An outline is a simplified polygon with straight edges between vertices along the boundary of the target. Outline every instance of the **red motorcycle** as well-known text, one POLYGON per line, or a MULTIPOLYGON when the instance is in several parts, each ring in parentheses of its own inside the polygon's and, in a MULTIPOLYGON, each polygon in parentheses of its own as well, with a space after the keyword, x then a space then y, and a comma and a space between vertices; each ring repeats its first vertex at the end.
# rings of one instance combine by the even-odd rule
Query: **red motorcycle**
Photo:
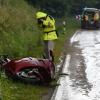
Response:
POLYGON ((13 59, 11 60, 9 59, 5 56, 3 56, 2 58, 1 56, 0 63, 2 66, 2 67, 5 71, 5 73, 7 76, 12 78, 15 79, 17 78, 18 79, 29 82, 37 82, 48 83, 54 78, 55 74, 55 67, 52 61, 48 60, 49 59, 44 59, 28 57, 20 59, 13 59))

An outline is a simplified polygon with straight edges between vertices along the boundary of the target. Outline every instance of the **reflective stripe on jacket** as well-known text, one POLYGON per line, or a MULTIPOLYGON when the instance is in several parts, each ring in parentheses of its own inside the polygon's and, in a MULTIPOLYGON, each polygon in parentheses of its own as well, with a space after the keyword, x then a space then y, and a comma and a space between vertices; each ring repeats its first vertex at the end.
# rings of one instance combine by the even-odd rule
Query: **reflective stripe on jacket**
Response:
POLYGON ((56 32, 57 31, 52 31, 54 32, 44 33, 43 36, 43 40, 53 40, 58 39, 56 32))

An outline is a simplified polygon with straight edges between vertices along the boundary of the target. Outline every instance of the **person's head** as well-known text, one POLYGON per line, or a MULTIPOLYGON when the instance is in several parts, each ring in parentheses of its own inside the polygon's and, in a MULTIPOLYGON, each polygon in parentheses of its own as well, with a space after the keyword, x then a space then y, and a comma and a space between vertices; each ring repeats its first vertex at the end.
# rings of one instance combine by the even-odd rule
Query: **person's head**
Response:
POLYGON ((38 19, 38 24, 41 24, 43 21, 44 20, 46 19, 47 14, 43 12, 37 12, 36 15, 37 21, 38 19))

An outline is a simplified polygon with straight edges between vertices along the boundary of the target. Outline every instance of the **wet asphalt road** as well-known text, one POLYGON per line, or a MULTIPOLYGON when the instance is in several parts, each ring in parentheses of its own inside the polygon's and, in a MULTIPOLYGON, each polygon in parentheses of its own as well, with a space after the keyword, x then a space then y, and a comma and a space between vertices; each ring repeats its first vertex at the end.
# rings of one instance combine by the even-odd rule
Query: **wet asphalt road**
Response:
POLYGON ((58 82, 60 84, 56 90, 57 90, 55 94, 56 94, 54 98, 51 100, 100 100, 100 30, 79 30, 72 36, 69 42, 70 43, 66 43, 66 57, 62 74, 58 82))

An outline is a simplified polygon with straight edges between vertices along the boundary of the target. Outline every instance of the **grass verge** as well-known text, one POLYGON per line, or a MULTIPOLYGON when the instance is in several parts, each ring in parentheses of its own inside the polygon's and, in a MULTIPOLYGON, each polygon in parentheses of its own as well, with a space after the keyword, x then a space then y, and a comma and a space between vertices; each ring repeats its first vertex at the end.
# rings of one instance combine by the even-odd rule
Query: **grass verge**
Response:
MULTIPOLYGON (((32 27, 32 24, 26 29, 27 25, 26 24, 27 22, 32 21, 32 16, 30 21, 30 16, 28 16, 26 17, 27 21, 24 25, 24 27, 23 28, 19 28, 23 26, 18 26, 17 24, 21 23, 19 19, 14 20, 17 22, 12 22, 11 23, 10 16, 9 14, 10 12, 12 15, 16 12, 9 8, 9 13, 7 13, 9 15, 5 15, 8 19, 9 18, 8 22, 3 25, 5 26, 2 26, 1 32, 2 37, 0 43, 0 53, 6 53, 10 55, 13 55, 13 57, 17 57, 29 56, 34 55, 32 56, 37 57, 41 56, 41 46, 38 46, 36 43, 37 37, 35 37, 37 33, 36 31, 35 24, 34 25, 35 30, 34 31, 34 36, 32 33, 33 30, 29 28, 30 27, 32 27), (6 27, 7 24, 8 23, 14 24, 10 26, 8 27, 6 27), (3 32, 3 28, 8 29, 4 31, 3 32), (14 29, 13 28, 13 27, 16 28, 14 29), (11 30, 7 30, 10 29, 11 29, 11 30), (19 33, 20 31, 20 35, 19 33), (16 26, 15 24, 16 23, 16 26)), ((1 74, 0 83, 0 95, 2 99, 3 100, 42 100, 43 96, 48 94, 50 89, 54 89, 54 87, 30 85, 31 84, 25 84, 17 82, 13 82, 13 81, 8 79, 4 74, 4 73, 1 74)), ((57 20, 59 24, 58 25, 59 38, 56 42, 55 53, 56 58, 55 56, 56 61, 54 62, 58 63, 59 62, 59 58, 61 54, 62 51, 63 53, 63 48, 65 40, 69 38, 75 31, 78 27, 76 20, 72 18, 68 19, 70 18, 67 19, 66 32, 64 35, 62 29, 63 28, 61 22, 62 24, 62 20, 57 20)), ((18 11, 16 14, 18 14, 18 15, 16 15, 23 19, 22 21, 24 22, 23 15, 21 16, 19 16, 22 13, 18 11)), ((7 12, 8 12, 7 9, 4 9, 5 13, 3 12, 5 14, 7 12)), ((24 14, 26 15, 26 11, 24 14)), ((20 10, 22 9, 21 7, 20 10)), ((17 10, 16 8, 15 10, 17 10)), ((17 8, 17 5, 16 6, 17 8)))

